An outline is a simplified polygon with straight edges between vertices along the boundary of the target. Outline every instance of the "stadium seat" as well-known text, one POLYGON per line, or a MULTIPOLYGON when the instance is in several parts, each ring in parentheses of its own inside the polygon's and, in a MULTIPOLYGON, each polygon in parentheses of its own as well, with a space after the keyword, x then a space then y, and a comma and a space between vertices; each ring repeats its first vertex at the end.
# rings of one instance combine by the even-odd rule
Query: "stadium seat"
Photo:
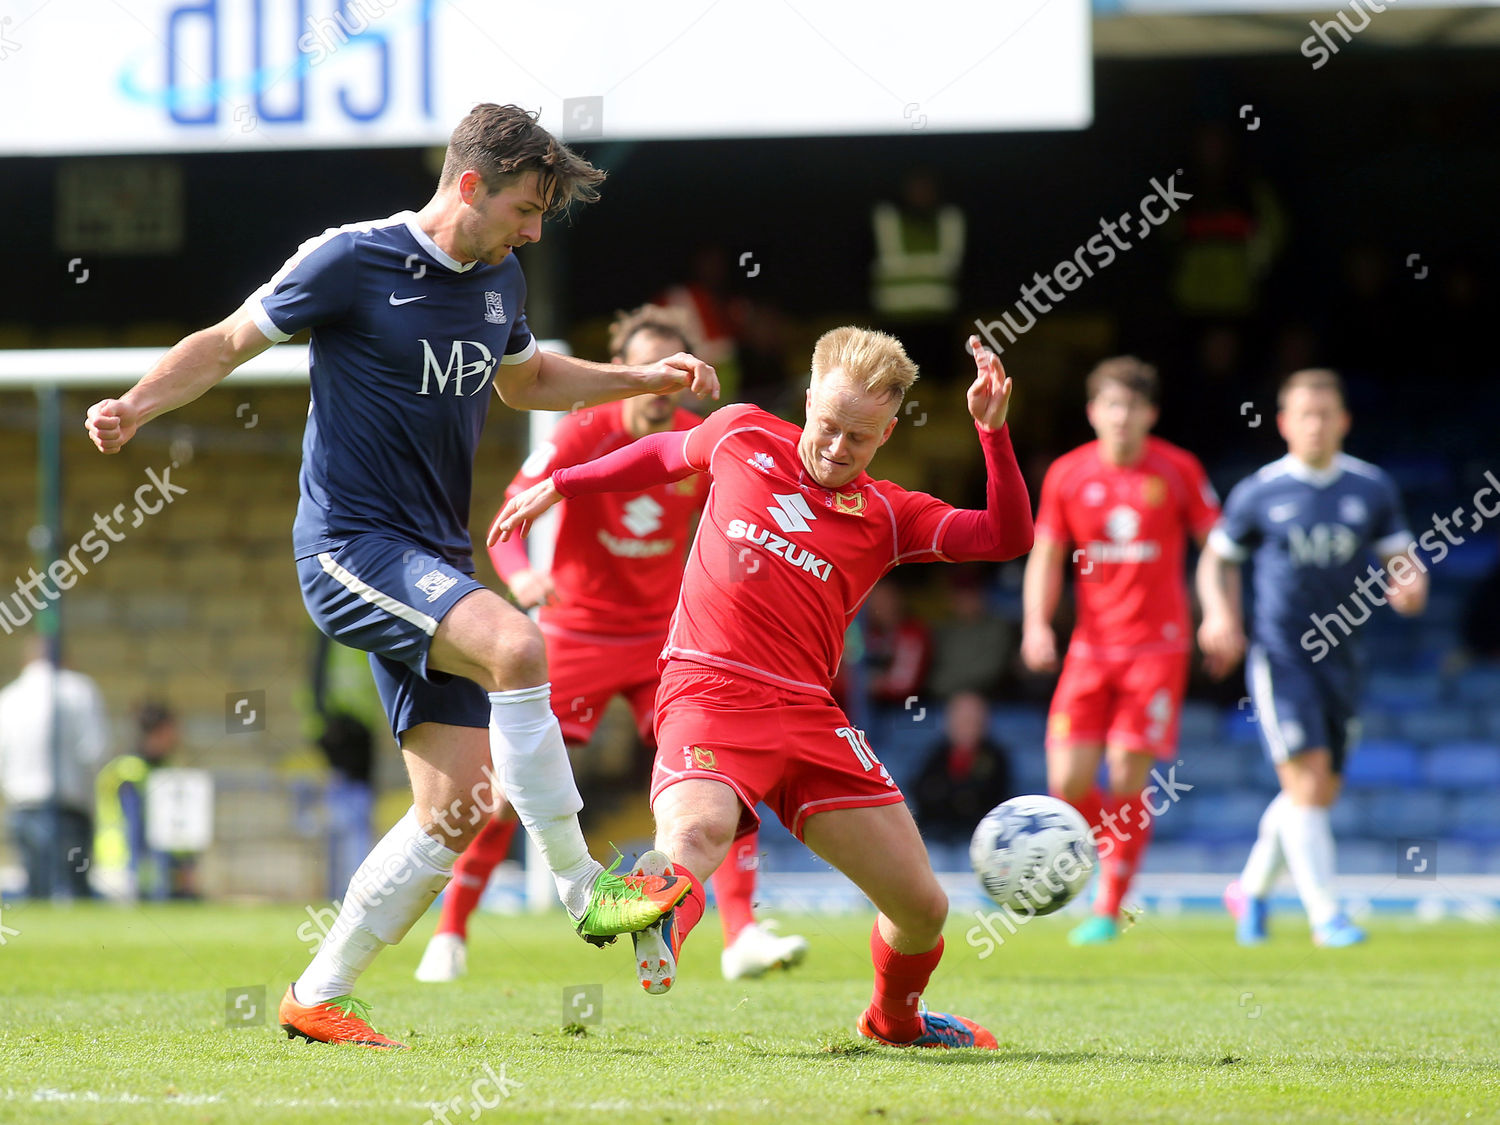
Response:
POLYGON ((1468 703, 1485 704, 1500 701, 1500 665, 1485 664, 1471 667, 1462 672, 1453 682, 1454 695, 1458 700, 1468 703))
POLYGON ((1375 672, 1370 678, 1365 697, 1371 704, 1392 710, 1405 711, 1436 708, 1442 696, 1442 678, 1436 672, 1412 673, 1375 672))
POLYGON ((1421 780, 1421 766, 1419 754, 1415 746, 1409 742, 1397 740, 1370 740, 1361 744, 1347 762, 1345 772, 1345 784, 1350 788, 1417 786, 1421 780))
POLYGON ((1440 565, 1444 576, 1450 579, 1476 580, 1486 575, 1500 563, 1500 539, 1493 535, 1466 538, 1462 543, 1452 546, 1448 555, 1440 565))
POLYGON ((1214 740, 1219 736, 1220 720, 1218 709, 1211 704, 1189 701, 1182 706, 1179 729, 1179 738, 1183 743, 1200 741, 1205 742, 1214 740))
POLYGON ((1248 703, 1243 709, 1233 708, 1226 708, 1223 713, 1219 730, 1220 737, 1232 744, 1258 744, 1259 736, 1257 731, 1255 713, 1248 703))
POLYGON ((1017 753, 1024 752, 1027 748, 1044 749, 1047 722, 1045 709, 1038 707, 1016 706, 1002 706, 993 709, 990 727, 991 735, 1017 753))
POLYGON ((1476 714, 1476 729, 1485 737, 1500 740, 1500 701, 1481 708, 1476 714))
POLYGON ((1500 744, 1482 741, 1463 741, 1438 745, 1429 750, 1424 757, 1424 774, 1426 783, 1430 786, 1457 790, 1500 789, 1500 744))
POLYGON ((1368 792, 1360 791, 1352 791, 1341 795, 1330 811, 1330 824, 1336 839, 1341 839, 1359 836, 1366 832, 1371 824, 1369 811, 1368 792))
POLYGON ((1366 833, 1384 838, 1435 838, 1447 826, 1450 809, 1448 798, 1442 792, 1421 788, 1381 788, 1368 793, 1366 833))
POLYGON ((1180 844, 1168 842, 1154 842, 1145 855, 1142 870, 1148 873, 1194 874, 1209 873, 1218 870, 1231 870, 1216 865, 1211 851, 1198 844, 1180 844))
POLYGON ((1468 707, 1446 704, 1441 704, 1431 709, 1411 711, 1401 715, 1398 726, 1403 739, 1421 745, 1431 745, 1468 739, 1475 733, 1472 713, 1468 707))
POLYGON ((1467 841, 1490 844, 1500 844, 1500 793, 1493 791, 1484 793, 1471 793, 1460 797, 1454 802, 1450 821, 1451 835, 1467 841))
POLYGON ((1159 824, 1176 815, 1186 814, 1190 827, 1191 839, 1212 843, 1224 842, 1237 839, 1253 840, 1265 803, 1259 795, 1245 792, 1231 793, 1194 792, 1185 795, 1179 807, 1169 810, 1159 820, 1159 824))
POLYGON ((1355 838, 1339 842, 1337 861, 1338 874, 1351 875, 1394 875, 1396 868, 1395 841, 1366 838, 1355 838))
POLYGON ((1178 774, 1187 783, 1207 789, 1231 789, 1239 787, 1246 777, 1245 756, 1239 747, 1227 746, 1212 740, 1190 742, 1185 737, 1177 752, 1183 763, 1178 774))
POLYGON ((1448 837, 1435 840, 1434 861, 1438 878, 1460 875, 1480 875, 1486 873, 1487 849, 1481 845, 1448 837))
POLYGON ((1387 739, 1400 737, 1399 723, 1400 713, 1373 706, 1367 706, 1360 715, 1362 737, 1366 739, 1387 739))
POLYGON ((1045 753, 1039 748, 1020 749, 1015 747, 1010 747, 1009 761, 1012 781, 1012 786, 1018 794, 1047 792, 1047 779, 1045 753))

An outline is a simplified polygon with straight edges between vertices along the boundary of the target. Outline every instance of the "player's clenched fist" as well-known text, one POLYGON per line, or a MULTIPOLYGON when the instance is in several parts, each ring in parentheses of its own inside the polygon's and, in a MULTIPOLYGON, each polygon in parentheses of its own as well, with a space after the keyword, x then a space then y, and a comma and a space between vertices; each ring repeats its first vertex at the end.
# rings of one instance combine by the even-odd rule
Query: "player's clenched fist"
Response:
POLYGON ((85 425, 91 439, 98 449, 105 454, 115 453, 134 436, 139 424, 132 410, 122 400, 106 399, 94 404, 88 409, 85 425))
POLYGON ((505 504, 489 530, 486 546, 507 541, 514 532, 524 539, 528 534, 532 523, 563 498, 552 483, 549 477, 510 498, 505 504))
POLYGON ((680 352, 667 357, 644 369, 642 393, 666 394, 685 389, 702 399, 719 399, 720 391, 718 377, 713 367, 689 353, 680 352))
POLYGON ((975 360, 977 371, 976 377, 966 393, 970 413, 979 424, 990 430, 997 430, 1005 423, 1013 382, 1005 373, 997 355, 983 344, 976 334, 968 339, 968 347, 975 360))
POLYGON ((1242 628, 1233 620, 1221 614, 1205 614, 1198 631, 1199 646, 1203 654, 1206 669, 1212 678, 1221 679, 1228 675, 1243 657, 1246 642, 1242 628))

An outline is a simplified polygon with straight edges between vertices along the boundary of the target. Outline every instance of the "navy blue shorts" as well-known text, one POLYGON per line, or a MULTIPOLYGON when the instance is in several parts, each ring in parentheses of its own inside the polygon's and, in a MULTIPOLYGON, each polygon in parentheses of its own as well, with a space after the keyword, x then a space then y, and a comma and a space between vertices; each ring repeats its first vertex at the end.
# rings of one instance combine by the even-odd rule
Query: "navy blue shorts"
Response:
POLYGON ((1356 674, 1347 668, 1308 664, 1279 657, 1257 645, 1250 648, 1246 661, 1246 681, 1257 717, 1260 740, 1272 762, 1278 765, 1309 749, 1328 748, 1334 774, 1341 774, 1347 757, 1360 740, 1357 713, 1358 687, 1356 674))
POLYGON ((423 722, 482 728, 489 725, 490 705, 485 691, 471 680, 427 668, 429 646, 440 621, 461 598, 485 587, 472 576, 409 541, 376 536, 361 536, 335 549, 296 560, 304 604, 317 627, 334 641, 368 653, 375 682, 393 734, 398 740, 405 731, 423 722))

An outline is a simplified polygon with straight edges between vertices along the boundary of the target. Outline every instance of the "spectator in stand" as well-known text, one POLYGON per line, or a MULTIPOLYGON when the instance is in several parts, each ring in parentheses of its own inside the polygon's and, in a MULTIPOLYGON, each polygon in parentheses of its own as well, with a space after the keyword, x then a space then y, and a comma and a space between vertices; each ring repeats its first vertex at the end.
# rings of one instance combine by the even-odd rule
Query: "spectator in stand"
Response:
POLYGON ((948 845, 967 844, 980 820, 995 806, 1014 795, 1008 750, 988 735, 989 711, 985 698, 974 692, 960 692, 949 700, 945 720, 945 736, 933 745, 927 760, 910 791, 916 820, 927 841, 948 845))
POLYGON ((999 686, 1015 648, 1014 631, 1010 624, 989 609, 985 597, 985 570, 965 568, 955 571, 950 587, 951 617, 936 629, 933 666, 927 685, 934 696, 944 698, 963 692, 973 692, 985 696, 992 696, 999 686))
POLYGON ((26 662, 19 677, 0 691, 0 788, 27 875, 27 896, 36 899, 90 897, 88 871, 91 859, 90 776, 108 747, 108 734, 103 699, 95 682, 84 674, 64 668, 54 660, 43 637, 33 635, 26 644, 26 662), (54 764, 54 731, 57 757, 54 764))
POLYGON ((927 626, 910 612, 901 588, 893 578, 887 577, 877 583, 866 601, 863 613, 864 664, 867 690, 875 714, 904 710, 907 700, 923 692, 932 657, 932 638, 927 626))

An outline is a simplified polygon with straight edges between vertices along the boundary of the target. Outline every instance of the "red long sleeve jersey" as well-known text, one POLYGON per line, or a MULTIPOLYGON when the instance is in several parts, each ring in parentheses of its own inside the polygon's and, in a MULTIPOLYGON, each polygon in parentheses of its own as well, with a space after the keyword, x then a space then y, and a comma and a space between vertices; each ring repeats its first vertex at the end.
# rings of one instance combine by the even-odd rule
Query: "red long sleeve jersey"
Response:
MULTIPOLYGON (((663 656, 692 661, 788 688, 826 695, 842 655, 847 625, 877 580, 898 563, 1012 557, 1031 547, 1029 505, 1005 430, 981 434, 991 477, 990 511, 964 512, 934 497, 862 474, 843 489, 827 490, 807 476, 796 448, 801 429, 754 406, 739 405, 721 408, 681 440, 682 468, 710 474, 713 482, 691 551, 663 656), (1001 509, 1016 512, 1011 527, 996 528, 1001 509)), ((582 466, 553 479, 566 495, 605 486, 605 479, 582 466)), ((663 434, 663 448, 679 438, 663 434)))
MULTIPOLYGON (((692 519, 702 506, 709 482, 696 475, 635 492, 584 494, 561 504, 551 575, 559 600, 540 611, 546 624, 580 634, 631 637, 664 634, 678 597, 692 519)), ((629 444, 633 440, 624 425, 620 401, 568 415, 560 421, 550 440, 536 447, 506 491, 507 499, 557 470, 591 460, 629 444)), ((491 557, 503 579, 528 564, 520 539, 513 539, 491 548, 491 557)), ((673 419, 673 431, 685 431, 701 423, 700 416, 680 408, 673 419)))

